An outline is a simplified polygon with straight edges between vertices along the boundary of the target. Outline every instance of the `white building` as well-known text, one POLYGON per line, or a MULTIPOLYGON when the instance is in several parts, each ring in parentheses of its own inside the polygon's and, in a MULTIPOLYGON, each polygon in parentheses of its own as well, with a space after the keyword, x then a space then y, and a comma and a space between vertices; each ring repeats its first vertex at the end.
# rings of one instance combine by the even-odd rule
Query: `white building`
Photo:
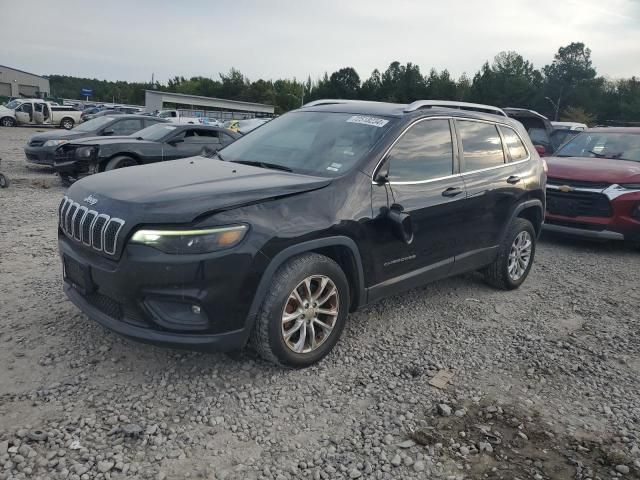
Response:
POLYGON ((0 96, 13 97, 45 98, 50 95, 50 87, 49 80, 44 77, 20 70, 0 65, 0 96))

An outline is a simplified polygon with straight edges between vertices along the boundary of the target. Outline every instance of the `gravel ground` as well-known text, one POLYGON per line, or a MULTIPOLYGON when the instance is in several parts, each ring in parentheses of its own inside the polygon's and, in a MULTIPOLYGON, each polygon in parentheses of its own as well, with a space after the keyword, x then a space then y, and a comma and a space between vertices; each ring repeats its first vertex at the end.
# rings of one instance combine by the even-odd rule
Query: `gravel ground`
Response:
POLYGON ((21 147, 35 129, 0 127, 0 170, 12 177, 13 185, 0 194, 0 479, 180 479, 184 478, 271 479, 440 478, 569 479, 640 478, 640 288, 640 252, 615 243, 589 243, 557 237, 542 237, 534 267, 523 287, 513 292, 496 291, 485 285, 477 274, 463 275, 399 295, 352 314, 337 349, 319 365, 300 372, 275 368, 247 353, 238 360, 222 355, 174 351, 138 344, 118 337, 89 320, 64 298, 56 242, 56 208, 64 191, 50 171, 26 168, 21 147), (442 369, 454 374, 444 390, 429 385, 429 380, 442 369))

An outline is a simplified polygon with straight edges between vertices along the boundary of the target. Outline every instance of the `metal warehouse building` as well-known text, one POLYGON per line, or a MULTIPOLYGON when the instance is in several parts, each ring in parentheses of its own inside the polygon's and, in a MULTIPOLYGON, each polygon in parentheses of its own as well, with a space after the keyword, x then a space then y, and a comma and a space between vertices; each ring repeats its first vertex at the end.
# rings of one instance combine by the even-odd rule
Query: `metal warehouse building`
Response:
POLYGON ((217 118, 225 119, 240 118, 250 118, 258 116, 270 116, 274 114, 274 106, 265 104, 222 99, 217 98, 182 94, 153 90, 145 90, 145 107, 148 113, 163 109, 166 102, 175 105, 181 110, 185 107, 190 107, 194 112, 199 108, 208 111, 217 118))
POLYGON ((0 96, 13 97, 36 97, 43 98, 50 95, 50 87, 49 80, 44 77, 20 70, 0 65, 0 96))

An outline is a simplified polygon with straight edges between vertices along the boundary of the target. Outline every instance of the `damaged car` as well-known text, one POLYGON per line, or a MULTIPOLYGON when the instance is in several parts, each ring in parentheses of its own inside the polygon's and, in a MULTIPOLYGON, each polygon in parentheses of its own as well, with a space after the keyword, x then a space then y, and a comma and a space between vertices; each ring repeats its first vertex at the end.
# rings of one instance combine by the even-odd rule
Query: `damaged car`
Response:
POLYGON ((125 170, 117 169, 82 179, 69 188, 59 207, 58 243, 63 265, 64 289, 69 299, 92 319, 128 338, 166 346, 213 351, 241 350, 248 343, 267 361, 291 367, 305 367, 319 361, 334 348, 343 330, 349 313, 387 296, 452 275, 479 269, 488 283, 505 291, 520 287, 531 270, 544 212, 545 168, 521 124, 504 116, 450 108, 427 108, 421 100, 408 105, 360 101, 320 100, 278 117, 219 151, 213 158, 195 157, 125 170))

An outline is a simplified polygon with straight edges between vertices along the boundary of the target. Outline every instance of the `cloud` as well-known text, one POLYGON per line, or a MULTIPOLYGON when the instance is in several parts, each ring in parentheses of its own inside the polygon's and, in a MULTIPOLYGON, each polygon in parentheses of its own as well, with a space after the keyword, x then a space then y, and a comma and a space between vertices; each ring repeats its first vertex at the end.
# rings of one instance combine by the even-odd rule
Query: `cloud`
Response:
POLYGON ((345 66, 354 66, 363 79, 375 68, 384 69, 394 60, 417 63, 425 74, 430 68, 447 69, 456 77, 466 71, 470 76, 501 50, 515 50, 539 67, 550 62, 558 48, 573 41, 583 41, 592 49, 594 64, 600 74, 615 77, 638 75, 637 60, 640 56, 640 3, 633 0, 609 0, 606 5, 594 0, 520 0, 452 0, 445 2, 411 0, 328 0, 316 1, 270 0, 237 0, 230 2, 195 0, 184 2, 149 0, 100 2, 71 0, 64 2, 36 1, 12 3, 10 19, 4 19, 0 35, 3 64, 43 74, 53 73, 121 80, 150 80, 152 72, 161 82, 176 75, 188 77, 198 75, 215 77, 235 66, 250 78, 317 77, 345 66))

